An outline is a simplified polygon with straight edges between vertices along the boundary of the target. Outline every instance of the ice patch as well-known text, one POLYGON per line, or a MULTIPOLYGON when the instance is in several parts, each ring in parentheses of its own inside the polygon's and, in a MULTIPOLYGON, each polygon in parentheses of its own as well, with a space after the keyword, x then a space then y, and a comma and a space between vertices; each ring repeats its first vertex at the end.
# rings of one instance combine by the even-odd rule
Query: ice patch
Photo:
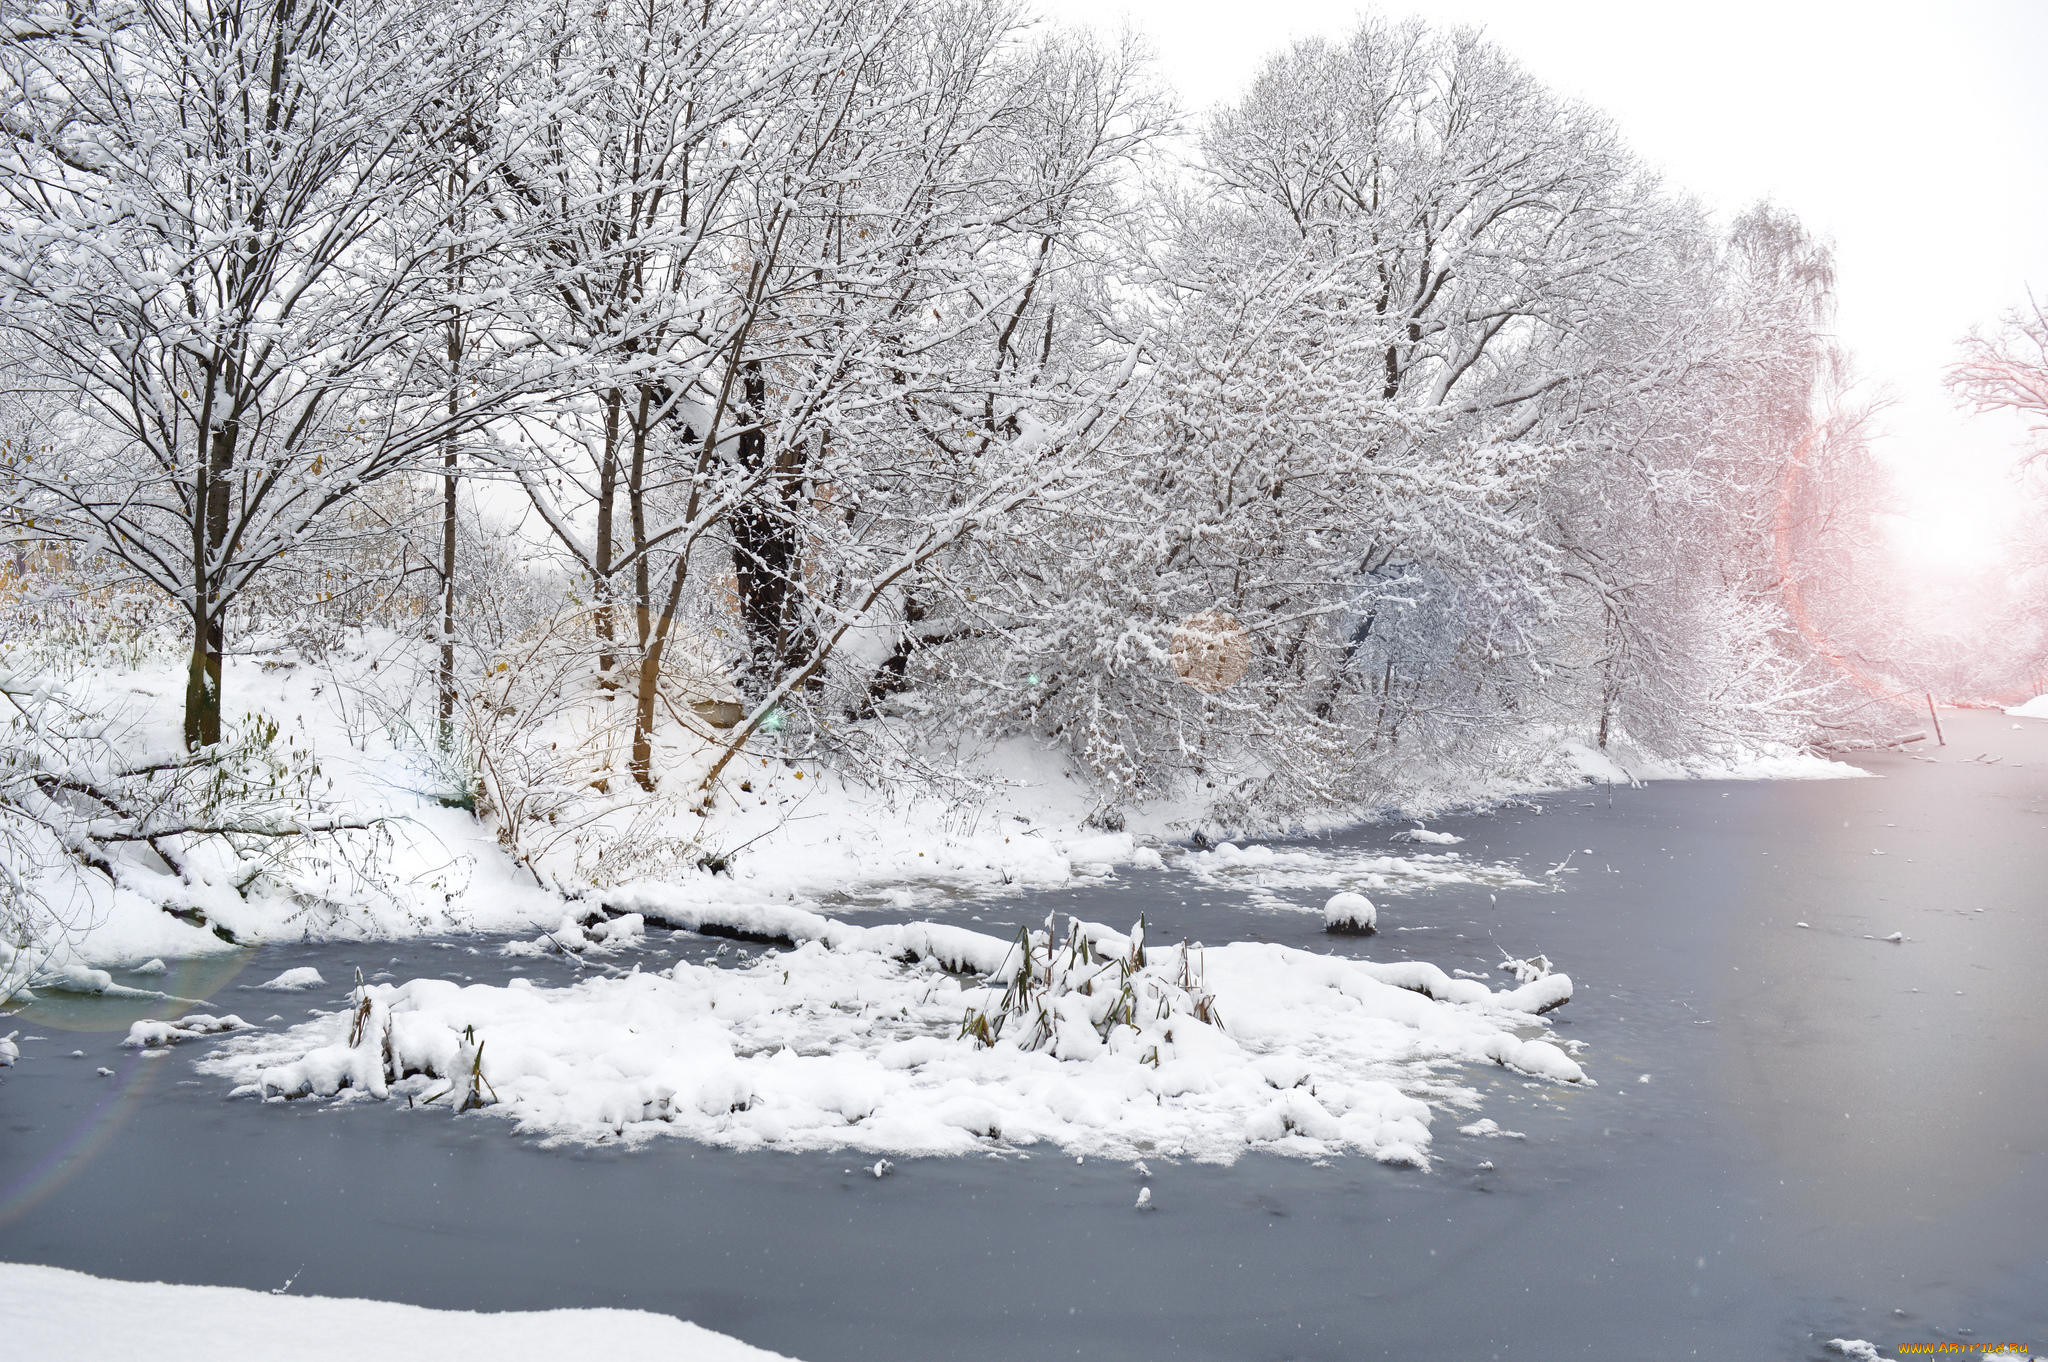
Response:
POLYGON ((1160 1151, 1226 1164, 1254 1146, 1309 1157, 1351 1152, 1394 1163, 1427 1165, 1432 1110, 1426 1098, 1476 1101, 1441 1071, 1487 1061, 1560 1082, 1584 1081, 1584 1070, 1548 1037, 1535 1013, 1570 996, 1563 974, 1499 994, 1420 962, 1375 963, 1321 955, 1268 943, 1158 948, 1096 924, 1072 922, 1059 944, 1046 932, 1013 942, 936 923, 860 928, 792 910, 767 915, 803 943, 732 968, 683 962, 664 972, 589 978, 567 988, 471 985, 428 979, 358 989, 351 1007, 277 1033, 240 1034, 198 1065, 252 1096, 406 1095, 416 1107, 449 1108, 451 1091, 473 1077, 488 1110, 545 1137, 586 1142, 678 1135, 716 1145, 934 1155, 1050 1143, 1072 1153, 1131 1158, 1160 1151))
POLYGON ((1439 845, 1454 845, 1464 842, 1463 836, 1440 831, 1434 831, 1419 826, 1392 834, 1393 839, 1419 843, 1439 845))
POLYGON ((10 1067, 19 1059, 20 1051, 15 1038, 19 1035, 19 1031, 14 1031, 0 1037, 0 1067, 10 1067))

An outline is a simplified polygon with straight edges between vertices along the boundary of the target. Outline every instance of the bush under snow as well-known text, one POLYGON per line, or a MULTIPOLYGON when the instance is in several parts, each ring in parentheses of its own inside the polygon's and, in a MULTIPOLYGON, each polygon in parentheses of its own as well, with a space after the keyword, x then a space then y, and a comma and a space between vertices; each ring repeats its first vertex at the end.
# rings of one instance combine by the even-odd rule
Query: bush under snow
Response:
POLYGON ((1329 897, 1324 908, 1325 923, 1327 931, 1365 934, 1372 934, 1376 929, 1376 907, 1364 895, 1351 892, 1341 892, 1329 897))

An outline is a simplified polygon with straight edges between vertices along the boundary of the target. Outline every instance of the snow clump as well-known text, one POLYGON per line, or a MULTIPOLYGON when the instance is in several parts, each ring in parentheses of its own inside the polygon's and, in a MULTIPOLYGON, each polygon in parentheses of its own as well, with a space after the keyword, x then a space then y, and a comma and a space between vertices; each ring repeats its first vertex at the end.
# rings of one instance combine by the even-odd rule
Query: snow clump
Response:
POLYGON ((325 986, 326 982, 317 969, 312 967, 299 967, 286 970, 270 980, 255 986, 260 989, 275 991, 301 991, 325 986))
POLYGON ((194 1013, 172 1022, 157 1020, 143 1020, 132 1024, 122 1045, 133 1048, 154 1048, 173 1045, 183 1041, 236 1031, 251 1029, 249 1023, 233 1014, 220 1017, 194 1013))
POLYGON ((1376 908, 1362 893, 1341 892, 1329 897, 1324 908, 1326 931, 1359 934, 1373 934, 1376 930, 1376 908))

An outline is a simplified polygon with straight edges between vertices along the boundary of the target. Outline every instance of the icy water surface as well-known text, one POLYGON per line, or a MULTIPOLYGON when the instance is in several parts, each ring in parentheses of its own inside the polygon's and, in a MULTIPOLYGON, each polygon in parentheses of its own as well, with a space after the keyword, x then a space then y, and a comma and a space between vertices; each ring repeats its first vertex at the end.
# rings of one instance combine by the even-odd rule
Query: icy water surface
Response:
MULTIPOLYGON (((1132 1168, 1043 1150, 950 1160, 904 1160, 878 1180, 851 1154, 738 1154, 662 1139, 629 1151, 541 1148, 497 1122, 404 1111, 399 1104, 285 1105, 223 1100, 226 1083, 192 1072, 198 1042, 154 1058, 120 1048, 129 1021, 166 1008, 50 997, 0 1028, 24 1031, 23 1062, 0 1076, 0 1256, 114 1275, 486 1309, 624 1305, 672 1313, 810 1362, 943 1359, 1823 1358, 1826 1338, 2048 1344, 2048 1054, 2040 983, 2048 942, 2048 724, 1956 715, 1937 762, 1887 755, 1865 763, 1885 779, 1781 784, 1688 783, 1564 794, 1491 815, 1441 821, 1473 861, 1516 865, 1535 885, 1461 884, 1384 898, 1378 938, 1332 943, 1309 912, 1329 890, 1277 879, 1138 872, 1063 893, 953 905, 945 916, 1000 932, 1055 908, 1121 925, 1146 912, 1155 938, 1258 939, 1496 973, 1501 954, 1548 953, 1579 989, 1556 1021, 1600 1086, 1578 1090, 1477 1072, 1487 1114, 1527 1139, 1471 1138, 1439 1114, 1432 1171, 1249 1155, 1230 1169, 1150 1160, 1154 1211, 1137 1213, 1132 1168)), ((505 960, 488 941, 275 948, 138 982, 273 1026, 339 1005, 356 968, 373 975, 567 980, 568 962, 505 960), (310 963, 331 986, 297 995, 244 987, 310 963)), ((1304 846, 1335 857, 1414 851, 1375 828, 1304 846)), ((719 943, 656 932, 642 966, 708 955, 719 943)))

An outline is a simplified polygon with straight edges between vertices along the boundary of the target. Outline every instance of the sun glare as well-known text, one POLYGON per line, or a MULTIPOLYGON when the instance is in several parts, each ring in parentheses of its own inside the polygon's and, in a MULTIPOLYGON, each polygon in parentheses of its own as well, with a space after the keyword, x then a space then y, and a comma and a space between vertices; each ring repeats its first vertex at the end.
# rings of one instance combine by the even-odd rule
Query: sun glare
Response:
POLYGON ((1992 567, 2002 553, 2000 518, 1982 508, 1934 507, 1892 517, 1887 527, 1894 551, 1907 567, 1925 571, 1972 573, 1992 567))
POLYGON ((2007 551, 2015 507, 2014 489, 2007 469, 1958 458, 1939 464, 1930 461, 1897 469, 1897 513, 1885 519, 1890 544, 1901 566, 1911 572, 1969 575, 1993 568, 2007 551))

